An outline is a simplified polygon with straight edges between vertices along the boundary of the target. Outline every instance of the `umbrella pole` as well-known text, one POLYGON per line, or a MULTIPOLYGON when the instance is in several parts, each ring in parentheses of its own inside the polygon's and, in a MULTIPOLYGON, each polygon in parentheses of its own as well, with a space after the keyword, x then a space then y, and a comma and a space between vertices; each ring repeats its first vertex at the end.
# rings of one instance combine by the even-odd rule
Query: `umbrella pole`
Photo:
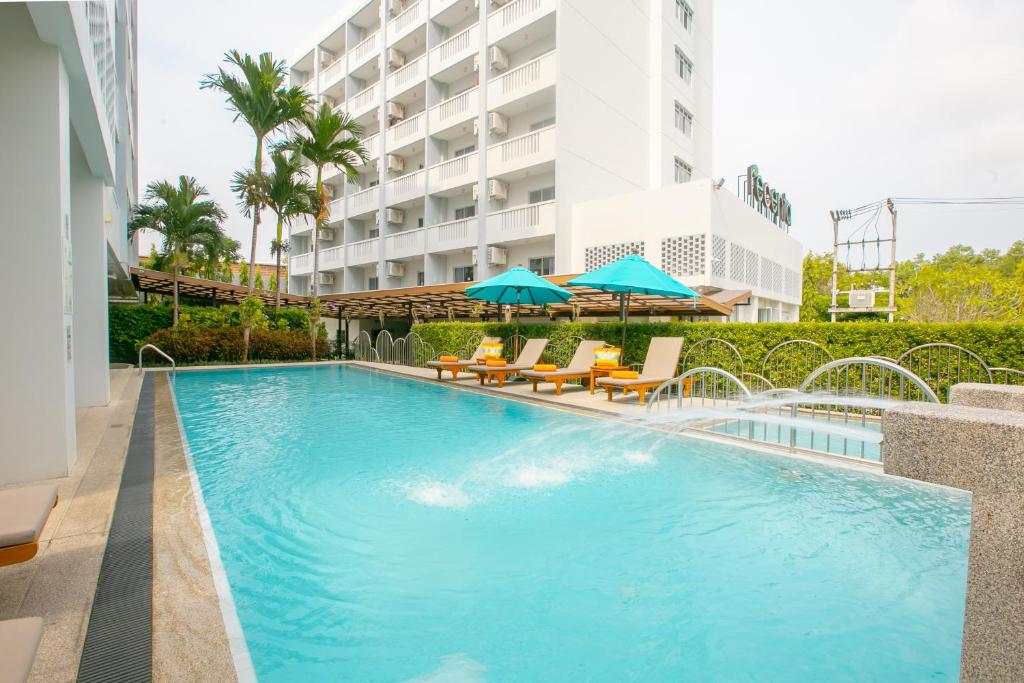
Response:
POLYGON ((515 346, 515 359, 518 359, 520 338, 519 334, 520 330, 520 308, 521 304, 520 300, 521 294, 521 290, 517 290, 517 297, 516 320, 515 346))
POLYGON ((621 338, 621 346, 620 365, 625 365, 626 328, 628 321, 631 292, 627 292, 625 302, 623 320, 623 328, 621 338))

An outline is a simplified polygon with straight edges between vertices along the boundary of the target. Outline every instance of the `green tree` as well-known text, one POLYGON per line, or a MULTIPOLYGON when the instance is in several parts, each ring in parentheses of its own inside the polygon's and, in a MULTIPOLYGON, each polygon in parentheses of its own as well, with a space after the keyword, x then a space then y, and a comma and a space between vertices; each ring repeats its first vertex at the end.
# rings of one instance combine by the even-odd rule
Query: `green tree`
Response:
POLYGON ((250 270, 248 265, 246 262, 242 262, 239 267, 239 284, 243 284, 249 281, 249 276, 250 270))
POLYGON ((203 198, 210 196, 206 188, 198 184, 195 178, 182 175, 176 186, 166 181, 153 182, 146 186, 143 203, 135 207, 129 226, 129 233, 132 238, 140 230, 149 229, 163 236, 162 254, 169 264, 173 275, 173 324, 177 327, 179 314, 179 292, 178 279, 181 272, 189 267, 198 252, 202 251, 212 242, 222 240, 224 236, 220 224, 227 216, 215 201, 203 198))
POLYGON ((221 265, 220 270, 220 280, 225 283, 231 283, 233 280, 233 271, 230 261, 224 260, 221 265))
POLYGON ((275 276, 273 289, 275 293, 275 311, 280 310, 280 299, 281 261, 284 253, 288 251, 288 241, 283 239, 283 225, 301 216, 314 217, 315 189, 308 183, 302 164, 302 157, 298 154, 286 154, 278 149, 270 155, 273 169, 268 175, 267 194, 267 204, 277 215, 276 236, 271 243, 271 251, 275 257, 275 276))
POLYGON ((801 321, 830 321, 831 288, 832 268, 833 260, 832 255, 827 253, 817 254, 809 251, 803 262, 803 278, 802 301, 800 316, 801 321))
POLYGON ((262 273, 258 272, 255 278, 255 289, 259 291, 264 291, 264 283, 262 273))

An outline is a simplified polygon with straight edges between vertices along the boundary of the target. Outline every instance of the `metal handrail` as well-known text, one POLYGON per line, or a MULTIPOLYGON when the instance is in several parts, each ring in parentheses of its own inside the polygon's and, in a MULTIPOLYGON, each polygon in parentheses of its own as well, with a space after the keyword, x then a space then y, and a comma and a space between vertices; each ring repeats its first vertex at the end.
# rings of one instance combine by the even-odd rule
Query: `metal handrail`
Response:
POLYGON ((153 344, 146 344, 139 349, 138 358, 138 371, 140 375, 142 372, 142 355, 145 350, 150 349, 156 352, 171 363, 172 373, 176 373, 176 364, 173 358, 158 347, 153 344))

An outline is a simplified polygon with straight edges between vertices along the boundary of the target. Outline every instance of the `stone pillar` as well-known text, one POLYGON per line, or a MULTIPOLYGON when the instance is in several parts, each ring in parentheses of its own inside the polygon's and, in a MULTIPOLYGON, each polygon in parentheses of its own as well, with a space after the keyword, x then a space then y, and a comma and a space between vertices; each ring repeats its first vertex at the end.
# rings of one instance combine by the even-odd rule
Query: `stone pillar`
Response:
POLYGON ((950 393, 950 404, 1011 411, 1024 412, 1024 387, 1019 386, 996 385, 976 383, 962 383, 953 386, 950 393))
MULTIPOLYGON (((972 491, 972 516, 961 668, 961 681, 1024 681, 1024 413, 961 405, 910 403, 886 411, 883 421, 883 463, 887 473, 972 491)), ((954 388, 953 393, 962 399, 973 395, 972 390, 954 388)))

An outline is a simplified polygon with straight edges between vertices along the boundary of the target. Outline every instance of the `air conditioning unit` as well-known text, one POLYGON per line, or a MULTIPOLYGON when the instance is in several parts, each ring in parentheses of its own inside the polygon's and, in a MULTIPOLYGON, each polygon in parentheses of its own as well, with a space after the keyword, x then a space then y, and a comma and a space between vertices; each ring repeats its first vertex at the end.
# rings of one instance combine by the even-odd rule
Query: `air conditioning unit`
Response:
POLYGON ((849 294, 849 308, 873 308, 875 305, 875 292, 872 290, 851 290, 849 294))
POLYGON ((404 120, 405 116, 405 111, 404 106, 400 103, 392 101, 387 102, 387 116, 390 125, 398 121, 404 120))
MULTIPOLYGON (((385 219, 388 224, 397 225, 403 224, 405 219, 404 212, 402 209, 389 208, 385 210, 385 219)), ((380 224, 380 212, 378 211, 375 215, 375 220, 378 226, 380 224)))
POLYGON ((335 277, 334 273, 328 272, 320 272, 318 280, 319 284, 324 285, 331 285, 335 284, 335 277))
POLYGON ((492 69, 496 71, 506 71, 509 67, 509 56, 504 50, 496 46, 492 46, 489 50, 489 62, 492 69))
POLYGON ((502 181, 495 179, 488 179, 488 198, 492 200, 505 201, 508 197, 508 184, 502 181))
POLYGON ((404 158, 396 155, 388 154, 386 157, 386 167, 388 172, 400 173, 404 170, 405 164, 404 158))
POLYGON ((489 265, 507 265, 507 249, 499 247, 488 246, 487 251, 487 261, 489 265))
POLYGON ((490 133, 497 135, 506 135, 508 131, 508 118, 497 112, 492 112, 488 114, 488 129, 490 133))
POLYGON ((387 60, 388 66, 394 69, 400 68, 406 64, 406 57, 404 53, 394 48, 389 48, 387 51, 387 60))
POLYGON ((388 277, 395 278, 400 278, 405 276, 405 264, 401 262, 391 261, 386 261, 386 273, 388 277))
POLYGON ((479 198, 479 183, 474 183, 472 187, 472 195, 473 201, 477 201, 479 198))
POLYGON ((319 240, 334 241, 335 237, 335 233, 333 229, 323 228, 318 231, 317 235, 319 240))

